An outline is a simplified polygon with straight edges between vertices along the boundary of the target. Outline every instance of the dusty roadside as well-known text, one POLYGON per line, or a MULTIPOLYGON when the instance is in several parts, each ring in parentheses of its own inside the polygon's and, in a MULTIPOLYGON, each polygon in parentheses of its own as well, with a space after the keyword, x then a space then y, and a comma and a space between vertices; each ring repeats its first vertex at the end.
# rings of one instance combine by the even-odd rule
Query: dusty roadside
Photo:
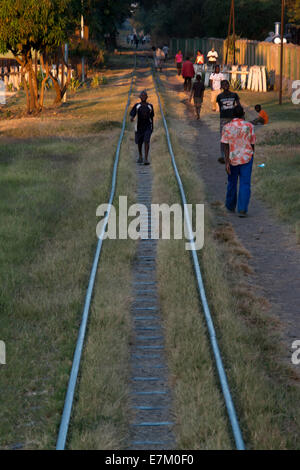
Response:
POLYGON ((264 205, 259 199, 252 194, 249 218, 240 220, 236 215, 226 213, 219 208, 223 204, 226 188, 227 179, 223 166, 218 163, 217 159, 219 155, 219 114, 210 112, 210 92, 206 91, 201 120, 196 122, 192 107, 188 102, 188 94, 183 92, 182 79, 178 78, 172 69, 166 69, 161 79, 173 98, 177 99, 182 108, 177 119, 173 119, 173 125, 180 131, 180 120, 184 119, 189 125, 191 133, 182 135, 178 132, 179 139, 191 155, 195 170, 201 179, 205 182, 207 203, 216 207, 215 216, 219 218, 219 223, 228 223, 232 225, 237 236, 251 255, 249 264, 253 271, 248 277, 249 283, 255 286, 258 295, 265 297, 272 304, 272 311, 282 324, 282 337, 285 356, 290 363, 292 341, 300 338, 300 318, 299 314, 300 296, 300 251, 297 245, 296 238, 285 225, 277 220, 271 210, 264 205))

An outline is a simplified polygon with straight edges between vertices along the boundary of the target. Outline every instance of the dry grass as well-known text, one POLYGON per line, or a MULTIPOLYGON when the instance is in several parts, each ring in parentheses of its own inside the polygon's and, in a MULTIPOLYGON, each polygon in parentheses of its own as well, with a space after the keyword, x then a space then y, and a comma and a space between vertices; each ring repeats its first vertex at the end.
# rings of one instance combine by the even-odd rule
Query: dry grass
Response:
MULTIPOLYGON (((105 240, 99 275, 96 285, 88 337, 82 365, 82 371, 76 406, 71 431, 69 448, 74 449, 92 449, 96 450, 119 449, 125 447, 128 429, 129 364, 129 344, 131 332, 130 311, 131 289, 131 263, 135 254, 136 243, 130 240, 105 240)), ((122 147, 118 177, 117 193, 115 200, 117 204, 119 195, 128 195, 128 204, 134 203, 135 179, 135 161, 131 139, 127 131, 122 147)))
POLYGON ((1 151, 1 201, 0 205, 2 246, 0 275, 1 283, 0 297, 1 305, 1 338, 7 343, 7 365, 1 369, 1 379, 2 399, 0 407, 0 431, 2 448, 54 448, 75 344, 81 317, 87 283, 96 242, 96 207, 103 202, 107 202, 113 159, 120 130, 116 126, 99 129, 91 134, 89 128, 91 124, 96 125, 101 120, 121 121, 129 85, 128 79, 124 84, 121 96, 116 87, 107 87, 95 105, 95 91, 85 90, 76 94, 69 107, 59 111, 64 126, 53 116, 5 121, 1 121, 1 131, 5 143, 1 151), (73 119, 79 106, 81 120, 73 119))

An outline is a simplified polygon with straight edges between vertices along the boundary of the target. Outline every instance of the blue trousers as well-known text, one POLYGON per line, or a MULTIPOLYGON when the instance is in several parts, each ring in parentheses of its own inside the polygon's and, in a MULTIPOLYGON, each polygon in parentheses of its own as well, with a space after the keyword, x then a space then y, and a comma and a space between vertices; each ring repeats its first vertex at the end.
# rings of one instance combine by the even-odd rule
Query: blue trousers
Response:
POLYGON ((226 207, 230 210, 234 210, 238 203, 238 212, 243 211, 247 213, 251 194, 251 178, 253 162, 253 157, 247 164, 243 164, 235 166, 230 165, 231 174, 228 177, 228 181, 226 199, 226 207), (239 192, 238 189, 238 178, 239 180, 239 192))

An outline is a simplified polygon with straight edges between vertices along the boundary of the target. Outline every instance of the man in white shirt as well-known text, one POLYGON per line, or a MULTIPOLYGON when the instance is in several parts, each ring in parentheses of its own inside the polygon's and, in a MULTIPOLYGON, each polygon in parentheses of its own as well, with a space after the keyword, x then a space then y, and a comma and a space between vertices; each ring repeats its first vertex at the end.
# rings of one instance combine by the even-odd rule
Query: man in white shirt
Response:
POLYGON ((165 54, 161 48, 157 48, 155 52, 154 63, 155 61, 155 66, 156 70, 160 69, 160 72, 162 72, 162 69, 163 61, 165 58, 165 54))
POLYGON ((212 91, 211 92, 211 97, 212 111, 215 112, 216 110, 217 103, 217 99, 218 95, 222 92, 221 86, 221 82, 224 80, 224 76, 221 72, 220 74, 220 69, 219 65, 216 65, 215 70, 210 76, 210 86, 212 91))
POLYGON ((207 55, 208 62, 211 66, 212 65, 216 64, 218 58, 218 54, 216 50, 215 52, 214 46, 211 50, 212 51, 209 51, 207 55))

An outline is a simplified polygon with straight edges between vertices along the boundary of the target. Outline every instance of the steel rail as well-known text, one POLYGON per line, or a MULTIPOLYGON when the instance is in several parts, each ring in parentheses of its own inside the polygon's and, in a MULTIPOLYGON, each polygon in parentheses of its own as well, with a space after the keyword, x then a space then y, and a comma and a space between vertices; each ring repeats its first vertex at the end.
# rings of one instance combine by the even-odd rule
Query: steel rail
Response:
MULTIPOLYGON (((83 348, 90 307, 95 280, 103 242, 103 238, 107 225, 113 200, 115 194, 117 175, 121 146, 125 130, 127 114, 134 81, 134 75, 136 67, 136 55, 135 62, 123 120, 122 128, 117 147, 113 170, 111 191, 106 214, 103 221, 102 230, 98 240, 85 300, 81 323, 73 359, 72 367, 61 420, 57 442, 56 446, 56 450, 64 450, 68 433, 77 380, 83 348)), ((238 450, 244 450, 245 447, 229 386, 217 340, 214 326, 207 300, 199 263, 193 237, 192 225, 187 207, 187 202, 184 189, 176 163, 169 132, 155 78, 153 77, 154 84, 158 99, 161 114, 166 134, 167 141, 173 167, 180 192, 191 245, 192 258, 200 296, 202 303, 212 348, 214 355, 224 398, 236 445, 238 450)))
POLYGON ((83 348, 90 307, 95 280, 103 242, 103 238, 107 225, 115 192, 118 166, 121 146, 125 130, 127 114, 134 81, 134 75, 136 67, 136 54, 135 59, 131 83, 123 119, 122 127, 116 151, 112 177, 111 191, 106 214, 104 218, 101 233, 98 240, 89 280, 81 322, 75 350, 73 360, 63 411, 56 446, 56 450, 64 450, 68 433, 75 391, 80 364, 83 348))
POLYGON ((161 114, 166 134, 167 142, 172 164, 174 170, 180 193, 182 202, 184 208, 185 220, 187 224, 188 232, 191 245, 191 251, 198 289, 202 303, 204 313, 209 334, 210 341, 213 352, 220 381, 221 387, 225 402, 237 450, 245 450, 245 446, 231 394, 218 343, 211 313, 208 304, 204 285, 196 249, 195 247, 192 226, 189 213, 187 207, 187 201, 184 189, 176 163, 169 132, 163 109, 157 84, 152 69, 153 80, 159 104, 161 114))

